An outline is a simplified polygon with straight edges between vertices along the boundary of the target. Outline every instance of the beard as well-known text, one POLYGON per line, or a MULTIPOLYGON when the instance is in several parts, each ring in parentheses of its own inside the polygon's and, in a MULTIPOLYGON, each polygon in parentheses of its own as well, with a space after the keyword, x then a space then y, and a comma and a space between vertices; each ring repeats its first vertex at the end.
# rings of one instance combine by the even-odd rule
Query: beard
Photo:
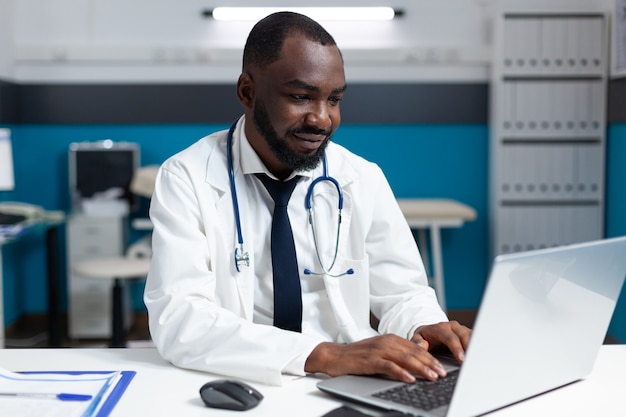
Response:
POLYGON ((267 111, 263 103, 257 100, 253 109, 253 121, 257 129, 279 161, 294 171, 306 171, 311 170, 317 167, 322 159, 326 148, 330 140, 331 133, 327 131, 312 128, 296 129, 291 129, 286 132, 285 137, 291 134, 304 133, 321 133, 326 134, 326 138, 314 154, 307 155, 298 153, 289 148, 288 141, 284 138, 280 138, 274 129, 269 118, 267 111))

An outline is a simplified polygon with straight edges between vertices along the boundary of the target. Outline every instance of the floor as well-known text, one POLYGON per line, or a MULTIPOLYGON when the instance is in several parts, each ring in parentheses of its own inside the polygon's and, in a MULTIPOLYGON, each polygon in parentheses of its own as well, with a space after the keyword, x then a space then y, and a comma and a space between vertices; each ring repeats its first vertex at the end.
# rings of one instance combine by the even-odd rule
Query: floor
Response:
MULTIPOLYGON (((15 323, 9 326, 5 330, 5 348, 36 348, 49 347, 47 331, 47 321, 45 315, 28 315, 22 317, 15 323)), ((142 347, 153 346, 148 329, 147 313, 135 313, 131 326, 127 335, 128 347, 142 347)), ((106 347, 109 341, 105 339, 70 339, 64 336, 61 347, 106 347)), ((62 328, 67 328, 65 319, 62 328)))

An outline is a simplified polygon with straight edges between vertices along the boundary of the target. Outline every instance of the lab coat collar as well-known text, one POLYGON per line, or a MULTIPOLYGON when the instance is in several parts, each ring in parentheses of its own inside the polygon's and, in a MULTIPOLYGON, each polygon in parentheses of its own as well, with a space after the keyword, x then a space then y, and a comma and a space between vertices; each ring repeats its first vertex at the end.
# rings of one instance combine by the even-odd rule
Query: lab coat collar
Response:
MULTIPOLYGON (((242 116, 236 123, 236 127, 233 133, 233 141, 232 148, 234 174, 235 178, 242 174, 249 174, 264 173, 271 177, 274 177, 265 166, 250 144, 244 132, 245 116, 242 116)), ((220 190, 225 191, 230 187, 228 175, 227 147, 227 131, 219 132, 218 145, 222 151, 217 153, 212 152, 207 163, 206 182, 220 190), (223 163, 216 163, 212 159, 219 157, 223 163)), ((357 176, 356 171, 340 152, 336 152, 337 145, 331 141, 326 150, 326 155, 328 166, 328 175, 335 177, 343 188, 352 182, 357 176)), ((312 171, 300 171, 293 173, 290 178, 296 175, 311 178, 316 178, 322 175, 323 171, 322 163, 312 171)))

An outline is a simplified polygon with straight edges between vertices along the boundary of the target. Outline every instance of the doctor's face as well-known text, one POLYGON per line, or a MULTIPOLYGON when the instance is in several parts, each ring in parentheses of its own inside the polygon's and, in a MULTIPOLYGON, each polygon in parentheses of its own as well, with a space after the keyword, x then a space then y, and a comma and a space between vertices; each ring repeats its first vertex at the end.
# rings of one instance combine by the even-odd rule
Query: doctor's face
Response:
POLYGON ((315 132, 310 129, 290 129, 281 138, 272 126, 272 122, 264 103, 257 99, 253 108, 253 120, 256 127, 259 132, 269 146, 276 158, 282 163, 293 171, 308 170, 314 169, 322 159, 324 151, 330 139, 330 133, 326 132, 315 132), (290 146, 288 138, 293 135, 301 135, 304 134, 310 134, 323 136, 323 138, 314 142, 318 147, 311 153, 304 153, 293 150, 290 146))
POLYGON ((249 74, 254 90, 254 98, 248 114, 252 118, 255 128, 253 132, 246 132, 253 147, 270 170, 280 178, 288 175, 292 170, 310 170, 317 166, 332 135, 340 123, 340 101, 346 88, 342 58, 336 46, 324 46, 298 35, 287 38, 283 46, 281 58, 271 64, 265 70, 257 70, 249 74))

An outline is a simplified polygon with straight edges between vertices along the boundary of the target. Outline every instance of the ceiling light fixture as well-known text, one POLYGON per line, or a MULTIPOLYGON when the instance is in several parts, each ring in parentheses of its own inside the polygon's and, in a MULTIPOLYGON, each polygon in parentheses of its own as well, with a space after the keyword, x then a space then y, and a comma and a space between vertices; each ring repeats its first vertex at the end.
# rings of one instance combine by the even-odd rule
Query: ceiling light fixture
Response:
POLYGON ((338 21, 357 21, 391 20, 397 16, 401 16, 404 12, 390 7, 214 7, 216 8, 204 11, 202 15, 221 21, 257 21, 272 13, 280 11, 292 11, 306 15, 315 20, 327 21, 331 20, 338 21))

